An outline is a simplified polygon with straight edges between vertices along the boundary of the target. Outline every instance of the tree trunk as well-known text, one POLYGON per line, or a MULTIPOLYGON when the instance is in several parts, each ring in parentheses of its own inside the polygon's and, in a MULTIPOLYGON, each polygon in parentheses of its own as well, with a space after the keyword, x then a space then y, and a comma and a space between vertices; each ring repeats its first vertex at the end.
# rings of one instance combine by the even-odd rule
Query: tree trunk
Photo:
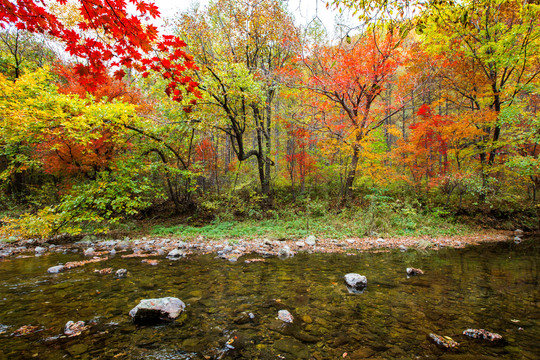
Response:
POLYGON ((354 145, 353 150, 353 155, 351 159, 350 167, 348 172, 342 202, 344 203, 351 198, 353 193, 352 188, 355 178, 357 165, 359 160, 359 152, 360 150, 358 145, 354 145))

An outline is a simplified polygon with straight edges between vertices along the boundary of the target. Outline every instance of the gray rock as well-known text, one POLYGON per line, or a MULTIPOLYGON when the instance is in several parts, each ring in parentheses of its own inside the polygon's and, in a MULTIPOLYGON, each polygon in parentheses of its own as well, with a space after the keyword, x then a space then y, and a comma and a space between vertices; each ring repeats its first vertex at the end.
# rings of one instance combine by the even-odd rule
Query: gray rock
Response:
POLYGON ((187 243, 186 243, 183 241, 178 241, 176 244, 176 245, 178 248, 182 248, 182 249, 187 247, 187 243))
POLYGON ((115 277, 118 278, 123 278, 127 276, 127 269, 118 269, 115 273, 115 277))
POLYGON ((38 246, 34 250, 36 254, 42 254, 46 252, 47 250, 46 248, 38 246))
POLYGON ((365 276, 355 273, 349 273, 344 276, 344 278, 345 282, 350 293, 363 293, 364 290, 367 286, 367 279, 365 276))
POLYGON ((491 332, 483 329, 465 329, 467 330, 463 331, 463 335, 473 338, 483 340, 487 340, 492 342, 496 342, 502 340, 502 336, 500 334, 494 333, 491 332))
POLYGON ((117 250, 113 249, 108 253, 112 256, 116 255, 116 251, 117 250))
POLYGON ((305 243, 310 246, 314 246, 316 244, 317 240, 315 236, 311 235, 310 235, 306 238, 305 243))
POLYGON ((94 248, 90 248, 92 247, 85 249, 84 251, 84 255, 87 256, 91 256, 95 255, 95 251, 94 248))
POLYGON ((514 232, 515 235, 519 236, 523 235, 524 231, 520 229, 516 229, 514 232))
POLYGON ((58 265, 56 266, 55 266, 48 268, 47 272, 53 274, 59 273, 60 272, 64 269, 64 265, 58 265))
POLYGON ((278 319, 286 323, 292 323, 294 320, 294 318, 290 312, 286 310, 279 310, 278 313, 278 319))
POLYGON ((386 242, 386 240, 382 238, 379 238, 375 241, 379 244, 382 244, 386 242))
POLYGON ((515 236, 514 239, 514 243, 519 244, 522 240, 519 236, 515 236))
POLYGON ((400 245, 399 248, 400 251, 405 252, 409 249, 405 246, 403 245, 400 245))
POLYGON ((185 309, 185 304, 180 299, 173 297, 163 297, 165 298, 147 299, 141 300, 139 304, 130 311, 129 314, 132 318, 133 322, 137 324, 149 324, 175 320, 185 309))
POLYGON ((81 332, 87 330, 88 328, 83 321, 79 321, 75 322, 71 321, 68 321, 65 326, 64 329, 64 335, 71 337, 77 336, 81 334, 81 332))
POLYGON ((297 241, 295 244, 299 247, 304 247, 305 245, 306 244, 302 241, 297 241))
POLYGON ((120 250, 124 250, 130 247, 130 243, 127 241, 122 241, 117 244, 117 248, 122 249, 120 250))
POLYGON ((346 241, 350 244, 356 243, 355 242, 355 240, 353 239, 347 239, 346 241))
POLYGON ((182 250, 178 249, 173 249, 167 254, 167 258, 172 259, 178 259, 185 256, 185 254, 182 250))
POLYGON ((144 246, 144 250, 148 252, 152 252, 154 249, 154 247, 150 244, 144 246))
POLYGON ((289 246, 283 246, 283 247, 279 249, 279 256, 287 257, 291 257, 295 255, 294 254, 291 250, 289 246))
POLYGON ((407 276, 411 276, 422 275, 425 273, 420 269, 411 267, 406 269, 407 276))
POLYGON ((101 241, 98 245, 104 247, 113 247, 117 245, 118 241, 116 240, 109 240, 105 241, 101 241))

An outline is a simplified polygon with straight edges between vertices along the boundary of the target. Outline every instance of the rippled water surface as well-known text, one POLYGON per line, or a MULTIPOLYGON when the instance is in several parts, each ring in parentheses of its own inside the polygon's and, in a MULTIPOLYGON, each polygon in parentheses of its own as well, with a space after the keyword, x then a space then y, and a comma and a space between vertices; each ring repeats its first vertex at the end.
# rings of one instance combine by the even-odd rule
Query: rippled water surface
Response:
POLYGON ((501 243, 457 250, 360 253, 355 256, 328 254, 301 254, 288 259, 269 258, 264 262, 245 263, 246 256, 233 263, 207 255, 174 261, 163 259, 156 267, 142 263, 140 258, 122 259, 119 255, 107 261, 91 264, 58 274, 47 274, 48 267, 69 261, 81 260, 83 256, 54 254, 34 258, 16 259, 0 262, 0 359, 7 359, 261 359, 338 359, 403 359, 540 359, 540 289, 539 285, 540 243, 538 239, 519 244, 501 243), (138 327, 131 323, 128 313, 142 298, 176 296, 188 304, 185 313, 175 322, 158 326, 138 327), (460 334, 467 328, 483 328, 503 335, 505 342, 492 344, 466 338, 460 334), (368 286, 364 294, 349 294, 343 282, 343 274, 357 272, 368 277, 368 286), (96 325, 78 337, 68 338, 58 337, 68 320, 96 321, 96 325), (439 348, 428 339, 430 332, 451 337, 460 343, 458 350, 450 351, 439 348), (99 275, 92 270, 106 268, 128 268, 128 278, 115 279, 113 274, 99 275), (21 325, 39 325, 43 330, 28 336, 10 336, 21 325), (280 309, 290 310, 295 319, 292 324, 285 324, 275 318, 280 309), (407 279, 405 269, 411 266, 424 269, 425 275, 407 279))

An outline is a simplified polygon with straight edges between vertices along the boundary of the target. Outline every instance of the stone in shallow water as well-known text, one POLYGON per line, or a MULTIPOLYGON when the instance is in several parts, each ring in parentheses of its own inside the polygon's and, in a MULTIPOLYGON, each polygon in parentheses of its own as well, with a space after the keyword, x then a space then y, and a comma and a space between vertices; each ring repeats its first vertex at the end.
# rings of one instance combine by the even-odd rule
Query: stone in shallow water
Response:
POLYGON ((180 299, 173 297, 163 297, 165 298, 145 299, 141 300, 139 304, 130 311, 129 314, 132 318, 133 322, 137 324, 148 324, 174 320, 185 310, 185 304, 180 299))
POLYGON ((425 273, 420 269, 410 267, 412 268, 406 268, 406 272, 408 276, 422 275, 425 273))
POLYGON ((64 334, 69 337, 72 337, 80 335, 82 331, 84 331, 88 329, 88 328, 83 321, 79 321, 75 322, 71 321, 68 321, 65 326, 64 329, 64 334))
POLYGON ((428 335, 432 341, 438 345, 444 348, 450 349, 452 348, 456 348, 460 345, 451 338, 447 336, 442 336, 432 333, 428 335))
POLYGON ((50 273, 55 274, 61 272, 64 268, 64 266, 62 265, 59 265, 55 266, 48 268, 47 272, 50 273))
POLYGON ((118 269, 115 273, 115 277, 120 278, 126 277, 127 275, 127 269, 118 269))
POLYGON ((464 331, 463 330, 463 335, 465 335, 472 338, 484 340, 488 340, 494 342, 501 340, 502 340, 502 336, 500 334, 494 333, 491 332, 483 329, 468 329, 464 331))
POLYGON ((278 351, 283 353, 290 354, 292 359, 308 359, 310 354, 309 355, 309 350, 308 346, 297 340, 293 338, 288 338, 288 337, 276 341, 273 345, 274 349, 278 350, 278 351))
POLYGON ((279 249, 279 256, 286 257, 293 257, 294 255, 294 254, 291 250, 289 246, 283 246, 283 247, 279 249))
POLYGON ((47 250, 46 248, 38 246, 38 247, 35 248, 35 253, 36 255, 40 255, 46 252, 47 250))
POLYGON ((294 319, 292 315, 289 311, 285 310, 279 310, 278 313, 278 319, 286 323, 292 323, 294 319))
POLYGON ((349 273, 344 276, 344 278, 345 282, 350 293, 362 293, 367 286, 367 279, 365 276, 355 273, 349 273))

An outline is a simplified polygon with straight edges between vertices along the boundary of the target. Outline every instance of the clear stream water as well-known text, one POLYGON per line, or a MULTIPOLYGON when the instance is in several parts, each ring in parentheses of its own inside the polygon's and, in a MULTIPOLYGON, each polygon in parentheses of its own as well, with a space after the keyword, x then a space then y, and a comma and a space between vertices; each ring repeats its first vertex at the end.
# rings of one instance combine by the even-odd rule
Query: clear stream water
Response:
POLYGON ((84 258, 76 254, 52 254, 34 258, 12 259, 0 263, 0 359, 344 359, 540 359, 540 239, 533 239, 520 244, 508 243, 490 244, 462 249, 446 249, 436 252, 411 250, 407 252, 359 253, 355 256, 331 254, 301 254, 287 259, 269 258, 264 262, 245 263, 246 256, 233 263, 207 255, 172 261, 164 259, 156 266, 141 263, 141 258, 122 259, 119 255, 105 262, 91 264, 58 274, 47 274, 47 267, 84 258), (154 326, 134 326, 127 314, 142 298, 177 296, 187 304, 185 313, 175 322, 154 326), (505 340, 497 345, 467 338, 460 333, 467 328, 484 328, 502 335, 505 340), (368 286, 364 294, 349 294, 343 281, 343 274, 355 272, 368 276, 368 286), (68 320, 95 321, 95 326, 77 337, 67 338, 58 336, 68 320), (445 336, 450 336, 461 344, 458 350, 451 351, 439 348, 428 339, 431 332, 445 336), (113 274, 99 275, 92 270, 106 268, 128 268, 128 278, 115 279, 113 274), (21 325, 39 325, 43 330, 28 336, 10 336, 21 325), (280 309, 289 310, 296 319, 289 326, 276 319, 280 309), (426 275, 406 278, 405 269, 411 266, 423 269, 426 275))

